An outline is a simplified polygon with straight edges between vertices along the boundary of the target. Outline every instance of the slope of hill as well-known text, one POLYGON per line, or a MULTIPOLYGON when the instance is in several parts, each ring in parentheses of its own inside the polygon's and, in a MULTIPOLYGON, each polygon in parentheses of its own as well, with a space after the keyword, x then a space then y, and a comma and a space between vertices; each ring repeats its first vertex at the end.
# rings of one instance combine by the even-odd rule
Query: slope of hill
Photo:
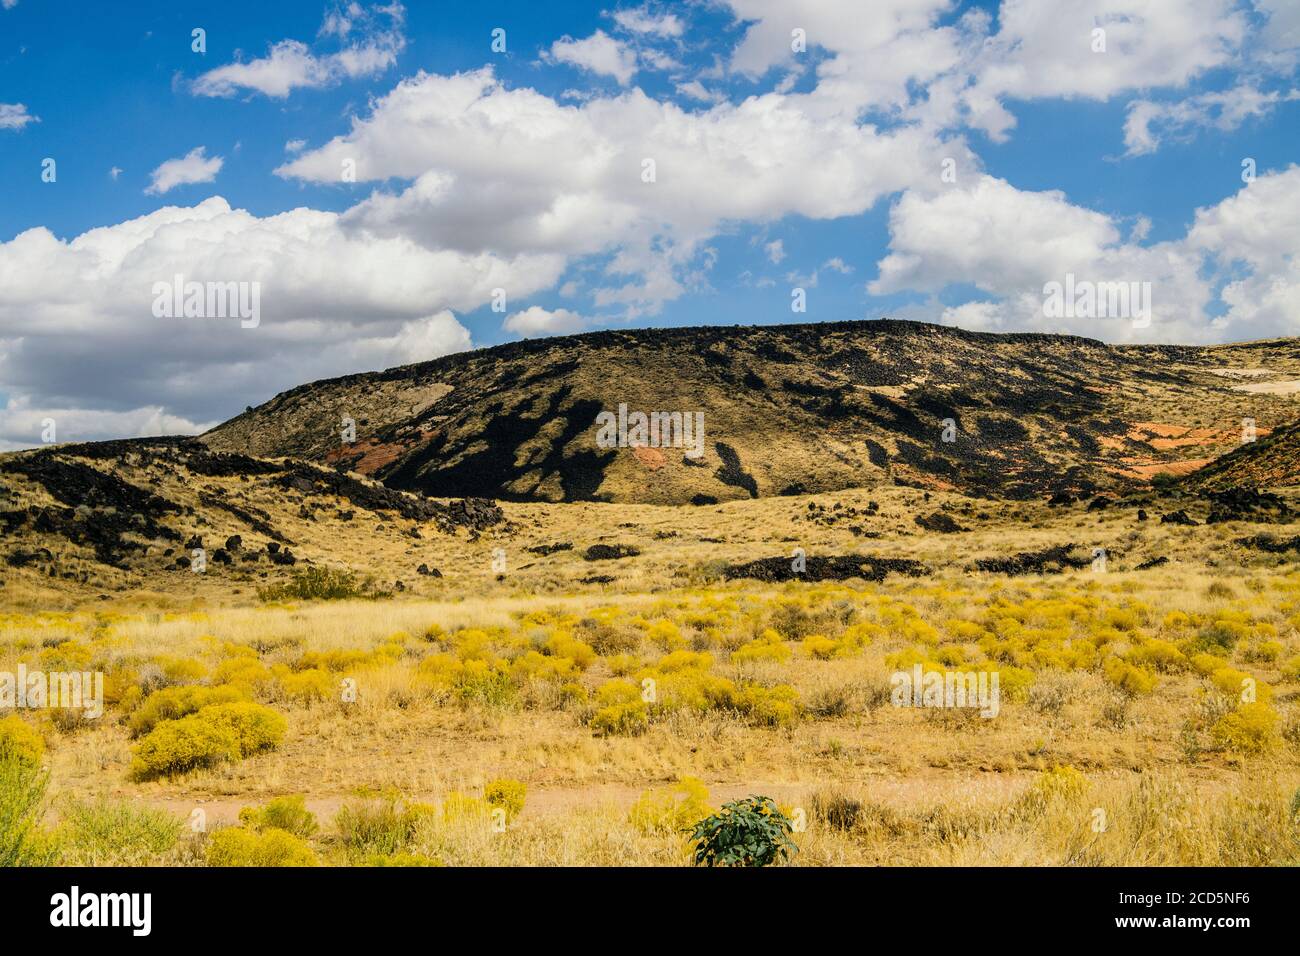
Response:
POLYGON ((609 331, 505 345, 399 368, 317 382, 294 388, 220 426, 202 438, 212 449, 264 456, 296 456, 353 469, 393 487, 439 496, 481 495, 519 501, 597 500, 678 504, 894 484, 1022 499, 1058 492, 1081 494, 1141 482, 1160 472, 1187 473, 1237 445, 1243 417, 1256 419, 1261 433, 1296 416, 1286 390, 1236 384, 1239 373, 1300 378, 1300 342, 1285 340, 1216 347, 1112 346, 1074 336, 978 334, 927 324, 883 320, 765 327, 609 331), (703 413, 703 454, 694 460, 681 448, 600 447, 597 416, 623 404, 631 412, 703 413), (355 442, 343 441, 346 419, 355 423, 355 442))
POLYGON ((1221 489, 1237 487, 1291 487, 1300 485, 1300 422, 1294 422, 1277 429, 1267 436, 1245 444, 1215 460, 1187 477, 1186 484, 1199 489, 1221 489))
POLYGON ((215 453, 191 438, 161 438, 71 445, 0 455, 0 607, 57 608, 114 597, 167 607, 212 600, 247 603, 267 588, 326 567, 374 580, 372 592, 455 600, 477 595, 532 595, 611 590, 619 594, 648 587, 739 579, 771 581, 979 574, 1016 575, 1089 568, 1101 548, 1112 570, 1141 570, 1169 562, 1254 561, 1278 548, 1291 548, 1300 518, 1296 497, 1235 491, 1192 493, 1173 485, 1122 498, 1068 503, 981 500, 950 492, 893 486, 793 497, 748 498, 707 507, 587 502, 556 504, 432 498, 394 490, 364 478, 297 460, 215 453), (806 568, 797 572, 790 560, 797 547, 806 553, 806 568))

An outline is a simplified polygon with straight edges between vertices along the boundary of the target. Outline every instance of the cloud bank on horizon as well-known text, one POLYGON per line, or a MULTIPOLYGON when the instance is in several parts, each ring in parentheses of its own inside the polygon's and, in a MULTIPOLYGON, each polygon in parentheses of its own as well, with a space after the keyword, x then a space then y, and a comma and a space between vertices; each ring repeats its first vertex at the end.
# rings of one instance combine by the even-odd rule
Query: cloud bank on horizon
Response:
POLYGON ((84 60, 86 89, 66 95, 41 79, 65 29, 53 7, 4 2, 0 23, 0 168, 17 201, 0 211, 0 450, 38 444, 45 420, 57 420, 62 440, 198 431, 282 389, 324 376, 418 361, 492 342, 624 325, 773 323, 896 316, 989 331, 1070 332, 1110 341, 1212 342, 1300 334, 1300 5, 1283 0, 713 0, 668 4, 514 6, 453 22, 401 2, 232 6, 227 23, 195 10, 133 24, 127 12, 102 25, 124 37, 117 61, 84 60), (157 315, 157 285, 175 282, 258 285, 261 321, 157 315), (1146 284, 1149 316, 1048 314, 1045 287, 1067 281, 1146 284))

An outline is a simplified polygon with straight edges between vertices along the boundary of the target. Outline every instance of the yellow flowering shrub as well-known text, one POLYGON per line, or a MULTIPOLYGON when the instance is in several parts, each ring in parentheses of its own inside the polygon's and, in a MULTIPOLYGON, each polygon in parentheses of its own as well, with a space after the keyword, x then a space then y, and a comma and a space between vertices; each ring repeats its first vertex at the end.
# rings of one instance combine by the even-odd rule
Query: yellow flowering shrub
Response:
POLYGON ((561 705, 570 704, 587 704, 590 695, 587 690, 582 684, 575 682, 565 682, 559 689, 559 694, 561 705))
POLYGON ((596 698, 597 709, 590 721, 591 730, 601 736, 623 735, 633 735, 641 732, 648 726, 649 708, 646 702, 642 700, 640 688, 625 679, 612 679, 597 689, 596 698))
POLYGON ((1216 671, 1225 667, 1227 663, 1224 658, 1207 653, 1202 652, 1193 655, 1190 660, 1191 667, 1199 675, 1208 677, 1216 671))
POLYGON ((280 688, 284 695, 293 701, 303 703, 324 700, 332 696, 337 688, 336 679, 326 670, 318 668, 283 674, 279 679, 280 688))
POLYGON ((218 683, 248 687, 251 694, 252 689, 270 682, 273 673, 256 657, 231 657, 219 663, 213 673, 213 679, 218 683))
POLYGON ((279 746, 287 729, 285 718, 270 708, 247 701, 209 705, 194 714, 158 724, 136 744, 131 772, 138 780, 176 774, 230 760, 240 759, 279 746))
POLYGON ((1272 688, 1267 684, 1252 677, 1244 672, 1231 667, 1222 667, 1210 674, 1210 682, 1215 688, 1226 696, 1244 701, 1243 695, 1252 690, 1256 700, 1267 701, 1271 698, 1272 688))
POLYGON ((0 719, 0 761, 11 761, 33 767, 39 764, 44 754, 45 747, 44 740, 40 733, 15 714, 0 719))
POLYGON ((763 726, 789 726, 795 722, 799 714, 799 700, 797 690, 789 685, 777 685, 769 688, 754 684, 742 685, 735 699, 735 708, 753 723, 763 726))
POLYGON ((1278 731, 1279 715, 1266 703, 1256 702, 1246 704, 1226 714, 1215 723, 1210 733, 1218 745, 1230 750, 1246 753, 1260 753, 1274 748, 1281 738, 1278 731))
POLYGON ((683 776, 676 783, 665 787, 648 789, 641 794, 631 807, 628 818, 631 824, 644 833, 681 833, 709 815, 713 811, 708 803, 709 791, 702 781, 692 776, 683 776))
POLYGON ((956 619, 946 622, 945 628, 952 639, 963 642, 977 642, 987 635, 987 631, 982 627, 974 622, 965 620, 956 619))
POLYGON ((806 637, 798 644, 803 654, 815 659, 828 660, 835 656, 838 648, 837 642, 823 635, 815 634, 806 637))
POLYGON ((1058 765, 1037 774, 1025 795, 1026 802, 1040 806, 1055 800, 1073 800, 1082 796, 1088 788, 1088 782, 1086 776, 1071 765, 1058 765))
POLYGON ((484 798, 490 806, 501 809, 505 811, 507 821, 512 821, 517 817, 524 807, 526 795, 526 784, 516 780, 503 778, 491 781, 484 786, 484 798))
POLYGON ((589 645, 566 632, 557 632, 546 642, 545 647, 549 654, 558 658, 568 658, 579 670, 586 670, 595 660, 597 655, 594 649, 589 645))
POLYGON ((1023 702, 1028 699, 1030 689, 1034 682, 1035 676, 1033 672, 1026 668, 1007 665, 993 665, 987 663, 979 666, 977 670, 998 674, 999 684, 999 695, 1003 701, 1012 702, 1023 702))
POLYGON ((1190 664, 1176 645, 1171 642, 1154 638, 1148 638, 1129 650, 1125 657, 1127 661, 1137 667, 1164 673, 1175 673, 1185 670, 1190 664))
POLYGON ((239 819, 241 824, 256 831, 273 830, 281 830, 302 838, 309 838, 317 832, 318 824, 314 815, 306 806, 304 797, 299 795, 274 798, 261 807, 245 807, 240 810, 239 819))
POLYGON ((206 852, 206 864, 215 867, 303 867, 316 866, 318 862, 315 854, 309 845, 297 836, 280 829, 270 829, 260 832, 241 827, 227 827, 214 832, 209 839, 206 852))
POLYGON ((783 662, 791 659, 792 651, 782 640, 780 634, 770 628, 765 628, 757 638, 737 648, 731 655, 731 662, 740 664, 764 661, 773 662, 783 662))
POLYGON ((337 672, 361 668, 370 662, 370 654, 365 651, 357 649, 332 649, 325 651, 309 651, 301 655, 295 665, 295 669, 300 670, 320 669, 337 672))
POLYGON ((1146 695, 1154 690, 1156 679, 1154 675, 1130 664, 1118 657, 1107 657, 1103 665, 1104 676, 1113 684, 1133 696, 1146 695))
POLYGON ((634 672, 642 667, 642 661, 636 655, 621 653, 605 659, 607 664, 614 675, 623 677, 634 672))
POLYGON ((226 685, 214 687, 194 685, 184 685, 160 689, 151 694, 131 713, 126 722, 132 737, 139 737, 152 731, 159 723, 180 718, 192 714, 209 705, 235 702, 245 699, 249 696, 245 688, 226 685))
POLYGON ((668 619, 660 619, 651 623, 646 630, 646 638, 668 651, 676 650, 686 646, 686 641, 677 625, 668 619))
POLYGON ((513 677, 524 680, 531 679, 547 681, 560 680, 573 676, 578 673, 579 667, 572 658, 544 655, 534 650, 530 650, 515 658, 510 664, 510 672, 513 677))
POLYGON ((192 683, 201 680, 206 676, 207 668, 202 662, 195 659, 166 655, 154 659, 153 663, 160 668, 167 683, 172 684, 192 683))
POLYGON ((94 649, 85 643, 75 640, 67 640, 41 651, 39 658, 41 668, 46 671, 80 671, 89 670, 95 655, 94 649))
POLYGON ((1244 656, 1247 661, 1269 663, 1279 660, 1284 650, 1284 646, 1276 640, 1263 640, 1251 646, 1245 651, 1244 656))
POLYGON ((654 667, 662 673, 672 673, 687 670, 708 670, 713 665, 713 657, 708 653, 685 650, 678 650, 665 654, 654 667))

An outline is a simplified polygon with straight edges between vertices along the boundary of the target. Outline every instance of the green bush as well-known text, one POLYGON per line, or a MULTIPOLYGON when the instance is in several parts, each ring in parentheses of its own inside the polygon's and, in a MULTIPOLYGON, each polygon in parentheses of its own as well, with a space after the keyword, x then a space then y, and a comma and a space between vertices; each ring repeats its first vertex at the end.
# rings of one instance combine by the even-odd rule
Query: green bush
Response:
POLYGON ((308 867, 318 865, 316 854, 304 840, 283 830, 273 829, 258 832, 241 827, 229 827, 214 831, 208 843, 206 859, 208 865, 214 867, 308 867))
POLYGON ((72 802, 63 808, 57 834, 61 864, 75 866, 130 866, 155 865, 175 846, 182 832, 182 821, 164 811, 123 802, 101 800, 93 803, 72 802))
POLYGON ((718 812, 701 820, 688 831, 695 846, 694 857, 696 865, 761 867, 769 865, 779 859, 788 859, 797 848, 789 836, 793 828, 793 822, 779 810, 770 798, 763 796, 753 796, 725 804, 718 812))
POLYGON ((386 593, 376 588, 372 577, 359 577, 356 572, 314 565, 293 570, 288 581, 258 589, 258 597, 264 601, 305 600, 334 600, 384 597, 386 593))
POLYGON ((273 799, 261 808, 246 807, 241 810, 239 815, 240 823, 258 832, 273 829, 281 830, 305 839, 312 837, 319 830, 315 816, 306 808, 303 796, 286 796, 273 799))
POLYGON ((137 743, 131 773, 138 780, 176 774, 214 765, 227 760, 237 760, 278 746, 286 730, 285 718, 269 708, 249 701, 211 705, 194 714, 175 720, 163 721, 137 743))

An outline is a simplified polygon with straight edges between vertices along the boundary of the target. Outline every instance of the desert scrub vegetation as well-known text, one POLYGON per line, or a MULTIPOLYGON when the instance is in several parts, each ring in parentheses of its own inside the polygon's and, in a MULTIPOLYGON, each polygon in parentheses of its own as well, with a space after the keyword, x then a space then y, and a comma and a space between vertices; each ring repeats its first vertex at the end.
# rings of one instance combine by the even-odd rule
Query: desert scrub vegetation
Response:
POLYGON ((84 866, 137 866, 160 865, 171 861, 170 856, 181 840, 183 825, 180 819, 164 811, 126 801, 101 799, 94 801, 69 801, 60 808, 60 820, 52 835, 52 840, 58 851, 58 861, 61 865, 84 866))
POLYGON ((320 565, 314 565, 303 568, 296 568, 285 581, 258 588, 257 592, 259 599, 265 602, 302 601, 320 600, 327 601, 364 598, 375 599, 389 596, 389 593, 378 588, 373 577, 347 570, 320 565))
POLYGON ((218 829, 209 838, 206 850, 206 864, 213 867, 307 867, 319 865, 316 854, 306 841, 286 831, 273 828, 257 830, 237 826, 218 829))
POLYGON ((694 844, 694 863, 708 867, 721 866, 763 867, 788 858, 798 849, 791 837, 793 822, 766 796, 752 796, 725 804, 719 811, 697 822, 690 830, 690 838, 694 844))
POLYGON ((241 702, 211 704, 201 708, 193 714, 158 724, 136 744, 131 773, 137 779, 145 780, 212 766, 221 762, 239 760, 277 747, 284 737, 287 725, 283 716, 266 706, 245 701, 241 702))
POLYGON ((38 711, 0 719, 0 754, 26 755, 28 770, 4 827, 27 834, 14 858, 184 862, 306 860, 291 836, 321 864, 412 865, 527 862, 690 863, 686 828, 750 793, 809 810, 810 830, 791 835, 801 852, 786 863, 940 861, 1140 862, 1142 858, 1228 861, 1228 851, 1186 841, 1123 852, 1110 835, 1149 802, 1222 808, 1234 825, 1266 840, 1250 861, 1286 862, 1282 807, 1300 783, 1300 576, 1283 566, 1260 571, 1226 595, 1158 570, 1145 576, 1070 574, 1012 579, 961 575, 868 583, 718 583, 615 595, 519 595, 446 601, 280 598, 280 602, 186 610, 110 610, 0 615, 0 668, 89 668, 105 673, 105 714, 96 721, 65 722, 38 711), (921 670, 998 673, 1003 707, 995 719, 891 706, 891 673, 921 670), (88 809, 72 830, 71 794, 105 820, 150 801, 229 801, 201 841, 186 835, 163 849, 166 820, 122 817, 133 847, 108 845, 88 809), (929 784, 970 778, 996 793, 978 806, 956 793, 933 805, 929 784), (1039 772, 1068 778, 1067 767, 1085 781, 1083 792, 1029 794, 1039 772), (896 779, 906 801, 854 789, 862 779, 896 779), (1246 783, 1275 787, 1248 806, 1229 798, 1246 783), (1099 806, 1116 826, 1091 843, 1091 811, 1099 806), (1176 783, 1137 799, 1136 782, 1165 774, 1176 783), (928 855, 905 845, 918 835, 939 841, 928 855), (1051 833, 1069 820, 1081 841, 1051 833))

